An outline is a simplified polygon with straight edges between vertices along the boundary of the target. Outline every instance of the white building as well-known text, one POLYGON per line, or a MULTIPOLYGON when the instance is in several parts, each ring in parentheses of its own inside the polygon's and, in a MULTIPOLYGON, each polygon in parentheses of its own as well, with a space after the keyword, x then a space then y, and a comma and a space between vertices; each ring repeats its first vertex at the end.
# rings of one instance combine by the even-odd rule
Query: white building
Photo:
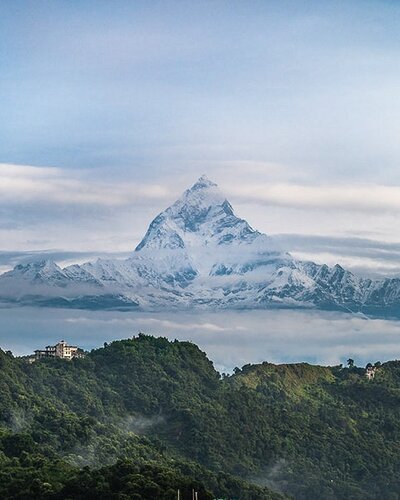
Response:
POLYGON ((67 344, 66 340, 62 340, 53 346, 46 346, 46 348, 42 350, 35 350, 34 360, 45 358, 60 358, 68 360, 75 358, 80 358, 84 357, 84 351, 76 346, 72 346, 67 344))
POLYGON ((367 366, 365 376, 366 374, 367 379, 370 380, 374 379, 376 371, 376 367, 374 366, 367 366))

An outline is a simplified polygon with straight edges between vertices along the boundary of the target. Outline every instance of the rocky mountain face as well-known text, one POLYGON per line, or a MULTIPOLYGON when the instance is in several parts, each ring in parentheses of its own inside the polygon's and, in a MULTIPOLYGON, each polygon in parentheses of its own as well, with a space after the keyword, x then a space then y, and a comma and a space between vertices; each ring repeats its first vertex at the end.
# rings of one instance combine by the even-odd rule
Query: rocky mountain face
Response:
POLYGON ((246 221, 236 216, 231 205, 214 182, 203 176, 172 205, 157 216, 151 223, 144 237, 128 260, 99 260, 62 269, 53 262, 45 261, 20 265, 0 276, 0 300, 7 303, 101 309, 224 308, 266 308, 270 307, 315 308, 357 312, 385 317, 400 317, 400 279, 371 280, 359 277, 337 265, 333 267, 298 261, 276 245, 273 238, 254 230, 246 221))

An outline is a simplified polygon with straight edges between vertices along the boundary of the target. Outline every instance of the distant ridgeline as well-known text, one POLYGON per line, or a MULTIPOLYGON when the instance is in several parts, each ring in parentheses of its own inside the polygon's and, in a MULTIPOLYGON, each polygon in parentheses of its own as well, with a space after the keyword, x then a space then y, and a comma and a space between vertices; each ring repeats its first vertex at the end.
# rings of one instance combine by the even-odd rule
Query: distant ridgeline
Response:
POLYGON ((400 490, 400 362, 395 361, 359 369, 350 359, 348 367, 324 367, 305 364, 275 365, 267 363, 245 366, 230 376, 218 374, 204 353, 193 344, 142 335, 134 339, 114 342, 69 362, 56 358, 43 358, 32 364, 0 350, 0 499, 175 499, 190 500, 195 490, 199 500, 217 498, 264 499, 398 499, 400 490))

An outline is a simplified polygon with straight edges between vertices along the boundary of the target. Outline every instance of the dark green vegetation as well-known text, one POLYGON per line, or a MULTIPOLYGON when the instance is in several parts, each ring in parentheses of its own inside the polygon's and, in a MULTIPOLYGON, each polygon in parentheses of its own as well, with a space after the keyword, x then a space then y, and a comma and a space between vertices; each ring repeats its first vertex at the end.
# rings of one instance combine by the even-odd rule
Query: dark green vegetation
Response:
POLYGON ((39 499, 175 499, 179 488, 182 499, 191 498, 192 489, 199 491, 199 500, 215 498, 278 499, 286 496, 301 499, 399 499, 400 488, 400 362, 388 362, 379 367, 373 380, 366 380, 365 370, 352 365, 348 368, 311 366, 306 364, 282 365, 247 365, 232 376, 221 378, 205 355, 194 344, 141 335, 135 339, 116 342, 91 352, 86 358, 68 362, 61 360, 42 360, 31 365, 0 350, 0 499, 39 499))

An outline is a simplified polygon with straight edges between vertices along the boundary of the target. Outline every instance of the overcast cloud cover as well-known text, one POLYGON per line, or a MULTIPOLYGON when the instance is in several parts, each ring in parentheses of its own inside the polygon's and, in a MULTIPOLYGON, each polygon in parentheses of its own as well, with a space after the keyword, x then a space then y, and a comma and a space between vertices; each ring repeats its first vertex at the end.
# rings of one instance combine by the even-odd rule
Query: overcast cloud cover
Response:
POLYGON ((276 236, 283 246, 297 257, 332 264, 339 263, 362 274, 373 276, 400 276, 400 99, 400 40, 398 36, 400 2, 386 0, 310 1, 160 1, 86 0, 82 1, 2 0, 0 8, 0 273, 21 261, 46 255, 64 264, 106 256, 126 256, 136 247, 152 218, 204 173, 219 184, 239 214, 257 229, 276 236))

